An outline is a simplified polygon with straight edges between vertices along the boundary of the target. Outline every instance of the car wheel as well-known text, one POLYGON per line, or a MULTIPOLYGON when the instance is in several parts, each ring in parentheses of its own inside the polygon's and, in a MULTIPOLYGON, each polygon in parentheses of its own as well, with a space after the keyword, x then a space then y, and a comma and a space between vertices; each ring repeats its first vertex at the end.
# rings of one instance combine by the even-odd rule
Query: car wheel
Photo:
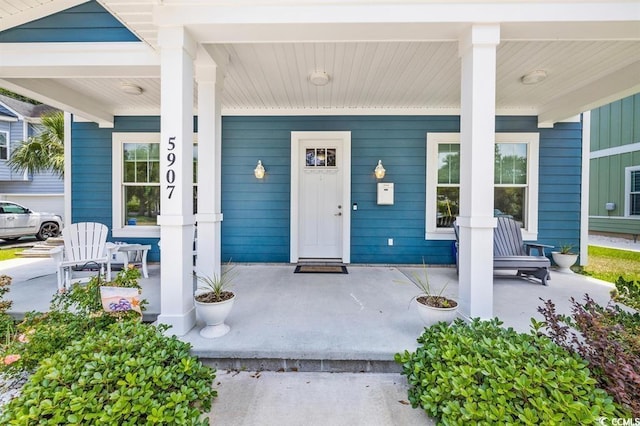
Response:
POLYGON ((50 237, 57 237, 60 233, 60 229, 57 223, 52 222, 48 222, 41 225, 40 229, 36 235, 36 238, 41 241, 43 241, 50 237))

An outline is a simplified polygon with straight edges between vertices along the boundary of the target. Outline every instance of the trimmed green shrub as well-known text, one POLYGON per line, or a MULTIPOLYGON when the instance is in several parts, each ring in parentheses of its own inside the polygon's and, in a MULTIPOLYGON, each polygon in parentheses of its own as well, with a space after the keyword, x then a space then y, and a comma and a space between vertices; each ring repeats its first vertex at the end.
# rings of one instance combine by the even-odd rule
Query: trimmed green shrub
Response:
POLYGON ((621 303, 634 309, 640 312, 640 281, 625 280, 621 275, 615 283, 615 289, 611 291, 611 296, 614 301, 621 303))
POLYGON ((13 337, 15 330, 14 320, 6 312, 11 306, 13 302, 9 301, 3 300, 6 293, 10 291, 10 287, 12 280, 12 278, 6 275, 0 275, 0 331, 2 339, 1 347, 4 347, 8 345, 13 337))
POLYGON ((418 339, 421 346, 413 353, 395 354, 395 360, 402 365, 409 384, 409 400, 414 408, 419 406, 431 416, 447 425, 492 424, 592 424, 600 417, 619 417, 626 413, 615 405, 608 394, 595 386, 596 382, 591 376, 585 361, 552 342, 548 337, 534 333, 523 334, 502 327, 498 318, 488 321, 473 320, 469 325, 458 318, 451 326, 441 323, 426 329, 418 339))
POLYGON ((24 387, 20 396, 8 404, 0 420, 1 424, 24 425, 47 424, 104 424, 131 425, 154 424, 189 425, 208 424, 208 420, 201 415, 211 409, 211 399, 217 395, 211 386, 215 375, 213 370, 204 366, 194 357, 189 354, 190 345, 163 334, 167 327, 163 326, 157 328, 136 322, 119 322, 101 330, 95 330, 42 362, 24 387))
MULTIPOLYGON (((100 285, 106 285, 141 289, 138 283, 140 273, 135 267, 118 273, 112 282, 107 283, 98 276, 94 276, 87 284, 74 284, 68 292, 56 294, 52 300, 50 312, 44 313, 32 312, 25 315, 25 319, 18 325, 18 332, 15 339, 4 347, 4 356, 13 357, 11 363, 0 364, 0 371, 10 374, 33 370, 41 360, 68 346, 72 341, 80 339, 91 330, 103 329, 118 321, 140 321, 140 314, 133 311, 107 313, 103 309, 100 297, 100 285)), ((142 299, 141 304, 142 311, 147 302, 142 299)))

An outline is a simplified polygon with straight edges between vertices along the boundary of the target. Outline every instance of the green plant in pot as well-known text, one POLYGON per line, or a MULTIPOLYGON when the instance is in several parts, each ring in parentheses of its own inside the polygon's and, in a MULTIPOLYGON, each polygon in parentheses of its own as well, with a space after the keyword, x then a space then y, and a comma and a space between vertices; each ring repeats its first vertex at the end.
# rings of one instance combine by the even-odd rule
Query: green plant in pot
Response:
POLYGON ((569 268, 577 262, 578 254, 573 252, 573 248, 574 248, 572 244, 562 244, 557 251, 552 251, 552 257, 554 261, 558 267, 558 272, 565 273, 572 273, 574 272, 569 268))
MULTIPOLYGON (((451 323, 455 318, 457 314, 458 302, 450 298, 443 295, 447 285, 437 290, 432 289, 430 282, 426 265, 423 260, 421 273, 415 272, 409 277, 409 281, 419 289, 420 293, 412 298, 416 300, 418 308, 418 312, 425 326, 429 327, 441 322, 451 323)), ((402 283, 406 283, 406 281, 396 281, 402 283)))
POLYGON ((206 325, 200 332, 201 336, 207 338, 215 338, 223 336, 229 332, 230 327, 224 323, 233 306, 235 299, 235 293, 230 290, 235 273, 234 266, 228 265, 219 275, 215 274, 212 276, 201 275, 195 274, 198 284, 197 290, 194 299, 196 310, 198 317, 204 321, 206 325))

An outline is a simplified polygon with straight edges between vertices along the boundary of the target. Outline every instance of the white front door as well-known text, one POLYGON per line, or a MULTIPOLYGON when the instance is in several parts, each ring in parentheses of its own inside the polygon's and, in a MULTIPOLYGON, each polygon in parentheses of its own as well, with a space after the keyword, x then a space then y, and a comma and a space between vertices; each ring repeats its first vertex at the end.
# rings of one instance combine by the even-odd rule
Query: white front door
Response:
POLYGON ((348 263, 349 259, 350 167, 350 132, 292 132, 292 262, 308 259, 321 260, 336 260, 348 263))

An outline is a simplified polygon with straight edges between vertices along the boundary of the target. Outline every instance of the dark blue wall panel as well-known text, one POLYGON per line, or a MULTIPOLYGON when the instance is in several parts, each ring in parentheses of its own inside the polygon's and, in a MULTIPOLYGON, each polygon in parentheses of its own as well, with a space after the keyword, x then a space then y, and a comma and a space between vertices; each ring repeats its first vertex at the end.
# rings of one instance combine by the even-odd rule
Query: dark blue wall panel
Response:
POLYGON ((551 129, 540 129, 540 153, 539 164, 540 168, 539 187, 539 242, 556 246, 571 244, 578 250, 580 242, 580 234, 582 153, 581 143, 582 133, 582 123, 558 123, 551 129))
POLYGON ((137 37, 98 3, 94 0, 46 17, 0 32, 0 42, 10 43, 35 42, 117 42, 140 41, 137 37))
MULTIPOLYGON (((449 116, 354 116, 338 117, 324 116, 319 117, 223 117, 222 176, 222 260, 237 262, 288 262, 290 231, 290 140, 292 131, 352 131, 352 202, 358 203, 358 211, 351 211, 351 262, 358 263, 420 264, 423 260, 430 264, 453 264, 451 241, 425 241, 425 200, 426 132, 459 132, 459 118, 449 116), (384 181, 395 183, 395 204, 391 206, 376 205, 376 180, 371 172, 380 158, 388 172, 384 181), (260 158, 268 171, 264 180, 255 179, 252 172, 260 158), (387 238, 394 238, 394 246, 387 246, 387 238)), ((496 124, 497 132, 540 132, 539 242, 555 245, 562 243, 579 244, 581 173, 581 123, 559 123, 552 129, 537 129, 537 117, 499 117, 496 124)), ((73 204, 74 220, 99 220, 111 225, 111 131, 158 132, 160 123, 158 117, 117 117, 114 129, 100 129, 94 124, 75 123, 73 137, 73 204)), ((149 258, 157 260, 158 254, 154 240, 145 240, 155 247, 149 258)))

